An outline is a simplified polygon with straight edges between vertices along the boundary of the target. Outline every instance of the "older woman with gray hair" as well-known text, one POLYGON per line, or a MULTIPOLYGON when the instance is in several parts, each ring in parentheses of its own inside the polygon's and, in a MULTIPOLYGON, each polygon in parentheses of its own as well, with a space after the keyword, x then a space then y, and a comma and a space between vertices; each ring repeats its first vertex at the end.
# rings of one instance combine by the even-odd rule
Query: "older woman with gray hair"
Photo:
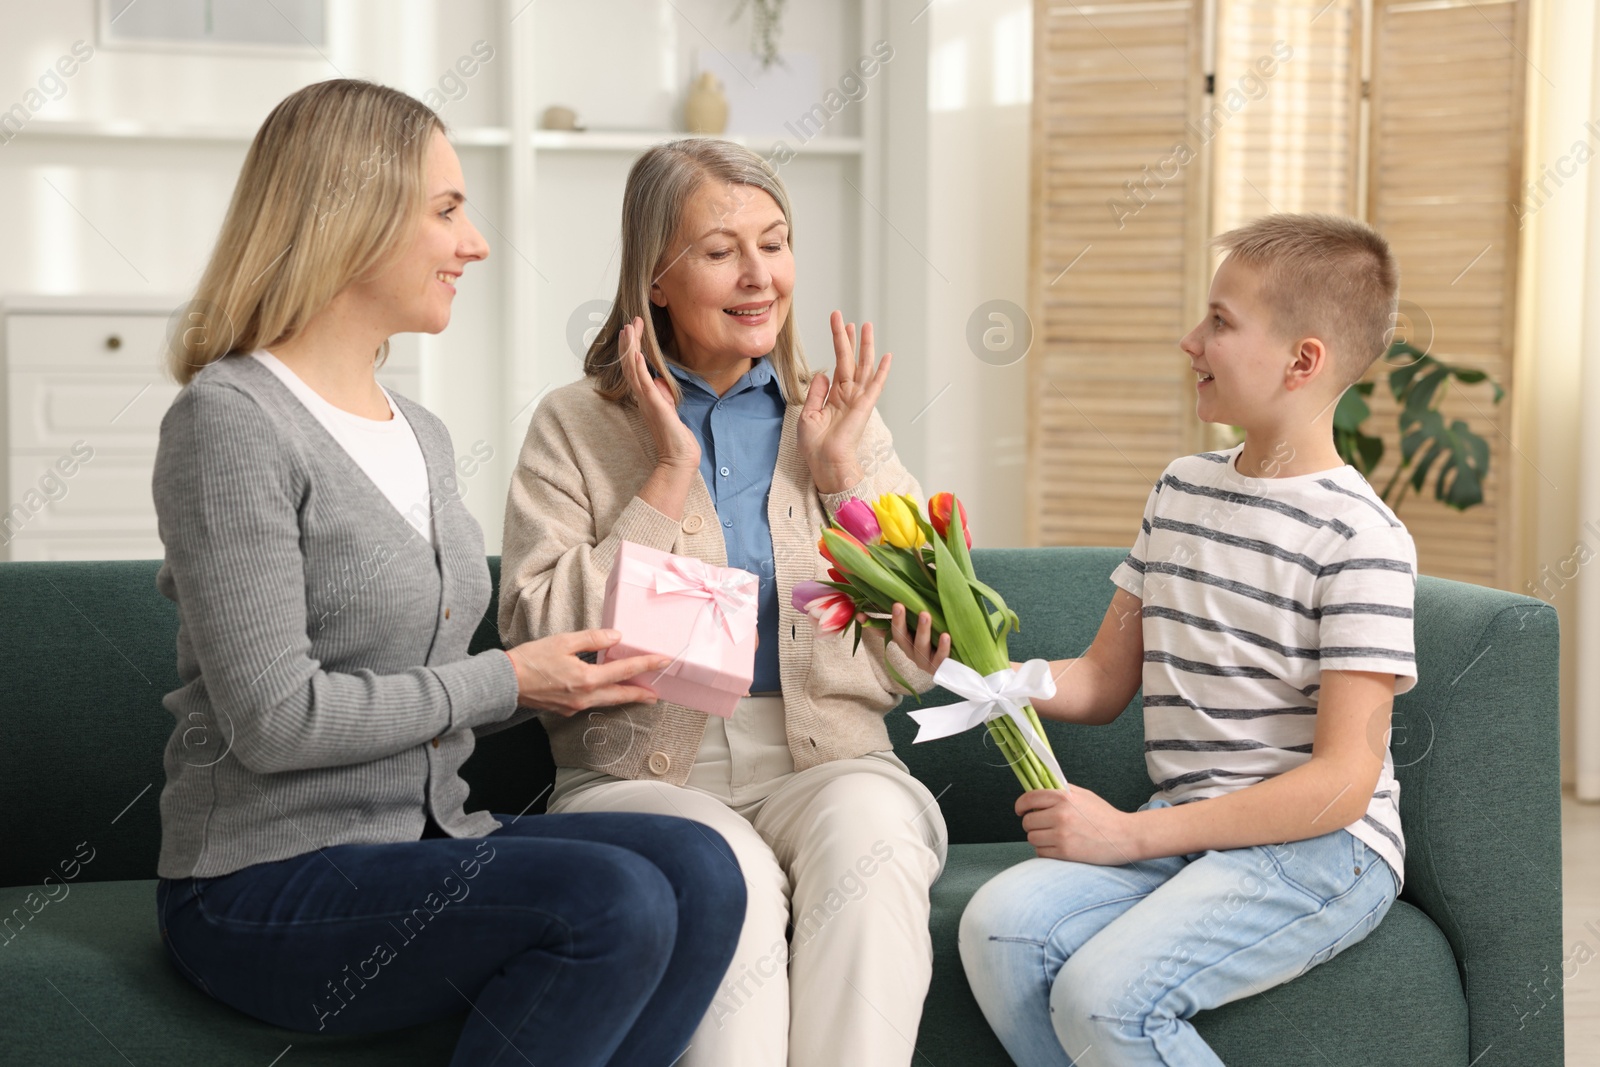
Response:
MULTIPOLYGON (((879 633, 855 656, 847 634, 821 635, 789 601, 795 584, 825 576, 827 563, 815 546, 830 513, 851 498, 918 492, 874 407, 888 377, 891 355, 876 359, 872 327, 831 318, 836 363, 832 377, 808 370, 791 314, 795 277, 789 197, 773 170, 752 152, 724 140, 688 139, 652 147, 632 167, 624 193, 620 279, 613 312, 585 357, 585 379, 549 393, 533 415, 510 489, 505 524, 499 626, 507 643, 598 624, 608 576, 623 540, 759 575, 759 641, 751 693, 726 720, 671 703, 618 705, 571 718, 544 717, 559 769, 551 811, 675 813, 712 827, 729 842, 745 874, 749 904, 735 959, 685 1055, 685 1064, 731 1067, 909 1063, 931 971, 928 890, 943 867, 947 836, 936 800, 893 754, 883 719, 904 694, 884 668, 885 643, 879 633)), ((920 689, 931 688, 929 622, 919 619, 914 635, 898 608, 893 626, 917 656, 886 650, 898 675, 920 689)))

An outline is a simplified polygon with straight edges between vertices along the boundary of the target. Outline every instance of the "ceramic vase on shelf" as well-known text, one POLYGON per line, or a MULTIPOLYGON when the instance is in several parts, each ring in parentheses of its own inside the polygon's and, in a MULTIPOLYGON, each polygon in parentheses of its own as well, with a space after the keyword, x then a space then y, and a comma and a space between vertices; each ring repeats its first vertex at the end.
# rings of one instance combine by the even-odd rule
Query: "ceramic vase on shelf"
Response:
POLYGON ((709 135, 721 135, 726 128, 729 106, 721 85, 715 74, 708 71, 700 74, 689 90, 684 107, 686 130, 691 133, 709 135))

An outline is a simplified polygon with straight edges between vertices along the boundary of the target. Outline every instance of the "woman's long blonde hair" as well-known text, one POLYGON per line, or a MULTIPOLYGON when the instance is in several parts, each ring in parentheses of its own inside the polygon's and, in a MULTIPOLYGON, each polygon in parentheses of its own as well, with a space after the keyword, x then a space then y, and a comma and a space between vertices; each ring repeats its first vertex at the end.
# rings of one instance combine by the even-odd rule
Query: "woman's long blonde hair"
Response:
MULTIPOLYGON (((202 368, 234 351, 247 352, 288 341, 345 286, 372 271, 409 239, 425 201, 425 165, 433 130, 444 131, 443 123, 430 108, 398 90, 364 81, 339 79, 312 84, 288 96, 269 114, 250 146, 214 250, 193 299, 175 325, 168 352, 169 372, 185 384, 202 368)), ((387 354, 387 341, 374 357, 380 363, 387 354)))
MULTIPOLYGON (((618 350, 621 325, 641 316, 645 323, 640 350, 671 390, 675 401, 682 397, 676 378, 667 371, 666 359, 674 359, 673 331, 668 310, 650 302, 650 287, 684 249, 673 244, 687 203, 702 184, 717 182, 759 189, 773 197, 793 235, 791 208, 787 193, 775 170, 755 152, 727 140, 698 137, 678 140, 650 147, 632 166, 625 185, 622 216, 621 259, 617 294, 608 318, 585 354, 584 373, 597 381, 601 394, 611 400, 630 400, 618 350)), ((794 323, 792 304, 770 357, 782 393, 789 404, 802 403, 811 376, 794 323)))

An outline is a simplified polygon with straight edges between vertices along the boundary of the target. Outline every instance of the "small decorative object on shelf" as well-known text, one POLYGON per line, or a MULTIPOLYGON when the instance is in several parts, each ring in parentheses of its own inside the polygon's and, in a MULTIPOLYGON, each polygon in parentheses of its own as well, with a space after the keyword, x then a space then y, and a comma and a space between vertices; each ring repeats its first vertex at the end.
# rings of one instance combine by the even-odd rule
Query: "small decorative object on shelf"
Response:
POLYGON ((578 126, 576 112, 572 109, 558 104, 545 108, 541 120, 541 128, 549 130, 578 131, 584 127, 578 126))
POLYGON ((778 62, 779 48, 782 29, 781 24, 785 0, 740 0, 730 21, 736 21, 744 12, 747 7, 752 11, 752 50, 759 56, 763 70, 778 62))
POLYGON ((685 126, 688 132, 699 134, 720 135, 726 130, 729 108, 728 101, 720 82, 714 73, 708 71, 700 74, 691 87, 684 105, 685 126))

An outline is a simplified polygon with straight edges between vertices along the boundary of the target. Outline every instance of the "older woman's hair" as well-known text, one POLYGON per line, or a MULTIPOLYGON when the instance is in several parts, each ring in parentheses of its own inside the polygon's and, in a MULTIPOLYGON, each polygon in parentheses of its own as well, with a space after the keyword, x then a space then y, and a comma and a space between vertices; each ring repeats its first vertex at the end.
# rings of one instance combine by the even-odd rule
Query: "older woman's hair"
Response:
MULTIPOLYGON (((425 202, 425 166, 433 130, 444 131, 443 123, 430 108, 398 90, 363 81, 339 79, 312 84, 288 96, 269 114, 250 146, 214 250, 194 297, 175 324, 168 352, 168 370, 181 384, 229 352, 249 351, 289 341, 346 286, 378 267, 411 237, 425 202)), ((378 363, 387 356, 387 342, 373 354, 378 363)))
MULTIPOLYGON (((686 138, 651 147, 631 167, 624 191, 621 238, 621 262, 617 294, 610 315, 587 351, 583 370, 597 381, 601 394, 611 400, 625 400, 629 395, 618 352, 620 327, 640 316, 646 323, 640 347, 648 362, 670 387, 675 401, 681 397, 676 378, 667 372, 665 360, 674 358, 673 330, 668 310, 650 302, 650 288, 685 250, 675 239, 689 199, 708 181, 759 190, 769 194, 780 209, 792 237, 793 227, 789 196, 773 168, 755 152, 734 143, 714 138, 686 138)), ((769 357, 785 400, 791 404, 803 402, 810 375, 790 309, 769 357)))

